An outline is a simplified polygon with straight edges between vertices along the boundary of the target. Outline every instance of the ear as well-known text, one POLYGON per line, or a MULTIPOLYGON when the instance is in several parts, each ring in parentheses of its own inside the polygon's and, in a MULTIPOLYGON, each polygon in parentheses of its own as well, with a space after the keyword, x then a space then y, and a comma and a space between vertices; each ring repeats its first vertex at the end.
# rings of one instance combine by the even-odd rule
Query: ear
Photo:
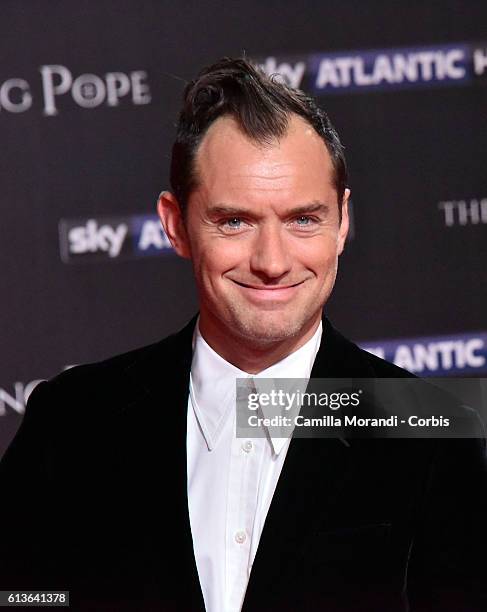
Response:
POLYGON ((345 243, 349 228, 349 224, 348 203, 350 195, 350 189, 345 189, 345 190, 342 202, 342 216, 338 234, 338 254, 340 255, 343 251, 345 243))
POLYGON ((178 201, 174 195, 168 191, 162 191, 158 199, 157 206, 158 215, 165 232, 177 254, 184 258, 191 259, 191 252, 182 212, 178 201))

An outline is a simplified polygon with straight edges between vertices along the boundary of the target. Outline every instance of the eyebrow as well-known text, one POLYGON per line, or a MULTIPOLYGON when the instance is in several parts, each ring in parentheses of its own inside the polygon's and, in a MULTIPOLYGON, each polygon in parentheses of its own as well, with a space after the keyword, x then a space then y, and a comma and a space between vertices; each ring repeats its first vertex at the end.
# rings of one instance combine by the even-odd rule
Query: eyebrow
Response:
MULTIPOLYGON (((319 212, 325 215, 329 213, 330 209, 329 205, 319 201, 312 201, 312 202, 286 210, 283 216, 290 216, 301 215, 319 212)), ((219 205, 210 206, 207 211, 210 216, 228 215, 239 216, 255 216, 255 212, 249 209, 242 207, 237 207, 224 204, 217 204, 219 205)))

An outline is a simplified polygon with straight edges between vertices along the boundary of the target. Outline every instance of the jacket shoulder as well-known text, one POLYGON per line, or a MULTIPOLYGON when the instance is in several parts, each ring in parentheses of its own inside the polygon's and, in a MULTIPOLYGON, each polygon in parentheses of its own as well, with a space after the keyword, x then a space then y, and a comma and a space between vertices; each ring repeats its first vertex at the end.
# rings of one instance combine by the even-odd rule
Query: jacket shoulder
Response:
POLYGON ((414 374, 363 349, 340 333, 336 328, 332 326, 329 320, 325 317, 324 322, 324 329, 325 349, 329 354, 327 358, 329 362, 333 361, 335 371, 353 375, 358 377, 389 378, 417 378, 414 374))
POLYGON ((135 362, 148 357, 157 351, 157 349, 163 349, 167 338, 163 340, 130 350, 126 352, 111 356, 102 360, 73 366, 59 373, 39 386, 56 393, 63 392, 70 392, 75 389, 82 390, 102 382, 106 385, 118 377, 135 362))
POLYGON ((132 395, 137 392, 138 385, 131 384, 132 380, 131 371, 136 368, 145 369, 157 369, 162 380, 164 379, 164 373, 171 361, 178 334, 171 334, 162 340, 94 362, 71 367, 46 381, 39 383, 32 392, 27 404, 26 417, 31 412, 43 411, 46 415, 46 408, 51 414, 56 413, 58 418, 68 413, 72 415, 79 412, 96 411, 100 414, 116 411, 122 406, 130 403, 132 395))
POLYGON ((356 345, 355 346, 361 354, 363 359, 367 361, 377 377, 380 378, 417 378, 417 376, 407 370, 396 365, 362 349, 356 345))

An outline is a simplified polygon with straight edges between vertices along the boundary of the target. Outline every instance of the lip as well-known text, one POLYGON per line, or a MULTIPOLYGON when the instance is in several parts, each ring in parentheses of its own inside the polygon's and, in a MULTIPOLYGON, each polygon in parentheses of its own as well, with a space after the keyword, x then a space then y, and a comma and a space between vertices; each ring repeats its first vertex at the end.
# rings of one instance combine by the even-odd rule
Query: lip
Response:
POLYGON ((254 301, 263 301, 267 300, 276 301, 286 301, 292 298, 304 282, 303 281, 290 285, 269 286, 255 285, 243 283, 233 280, 234 283, 241 288, 248 298, 254 301))

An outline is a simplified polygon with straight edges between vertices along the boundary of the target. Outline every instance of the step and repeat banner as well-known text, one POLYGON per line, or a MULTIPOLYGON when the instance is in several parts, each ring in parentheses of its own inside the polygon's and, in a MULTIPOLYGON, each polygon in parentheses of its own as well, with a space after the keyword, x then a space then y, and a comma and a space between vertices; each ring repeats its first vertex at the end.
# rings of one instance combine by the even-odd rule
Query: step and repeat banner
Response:
POLYGON ((183 325, 198 309, 189 263, 176 258, 154 212, 158 193, 168 186, 168 164, 183 87, 203 66, 225 56, 251 56, 268 74, 279 73, 290 85, 314 94, 333 120, 346 147, 352 193, 352 226, 334 294, 326 311, 337 327, 368 350, 423 376, 487 376, 487 4, 478 2, 408 3, 337 1, 299 4, 291 1, 262 3, 138 1, 62 2, 4 1, 1 8, 0 121, 2 152, 0 168, 0 251, 2 275, 0 402, 0 457, 21 421, 28 396, 37 382, 75 364, 93 361, 158 340, 183 325))

